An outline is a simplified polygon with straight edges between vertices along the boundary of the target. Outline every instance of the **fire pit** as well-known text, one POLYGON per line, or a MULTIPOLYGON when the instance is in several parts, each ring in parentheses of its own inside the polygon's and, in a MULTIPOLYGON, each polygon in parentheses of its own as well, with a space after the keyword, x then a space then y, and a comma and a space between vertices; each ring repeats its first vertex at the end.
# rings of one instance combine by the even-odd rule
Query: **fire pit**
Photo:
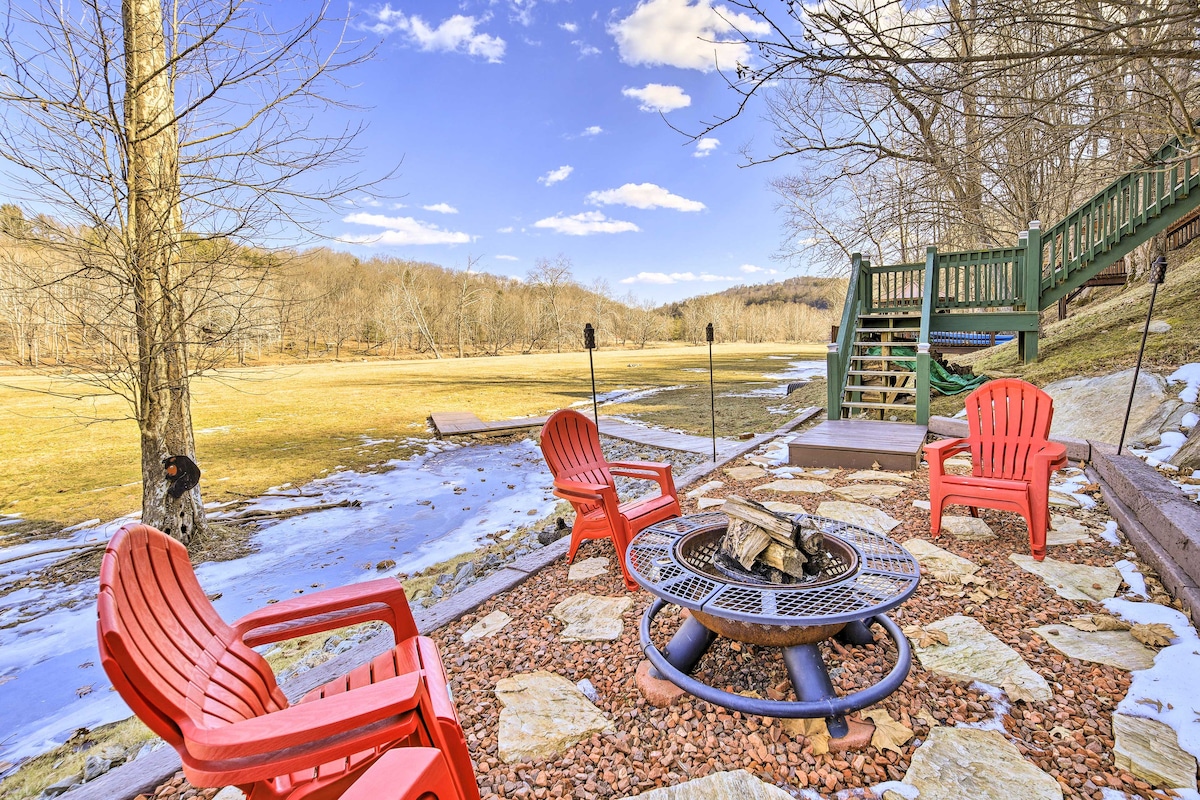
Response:
POLYGON ((725 708, 763 716, 790 718, 825 718, 831 737, 840 738, 849 733, 845 714, 875 704, 899 688, 908 674, 912 654, 906 637, 884 613, 907 599, 917 587, 920 569, 914 557, 888 537, 835 520, 809 515, 793 517, 792 524, 823 533, 818 572, 787 583, 769 583, 752 572, 732 565, 721 549, 730 520, 725 514, 709 512, 668 520, 647 528, 631 541, 627 561, 634 580, 658 598, 647 610, 640 629, 642 647, 653 668, 653 677, 666 679, 695 696, 725 708), (783 659, 798 701, 780 701, 746 697, 714 688, 689 676, 717 635, 749 644, 782 648, 783 659), (896 645, 897 659, 894 668, 875 685, 838 697, 817 644, 831 637, 855 646, 874 642, 871 624, 879 624, 896 645), (651 640, 651 622, 670 602, 692 612, 662 651, 651 640))

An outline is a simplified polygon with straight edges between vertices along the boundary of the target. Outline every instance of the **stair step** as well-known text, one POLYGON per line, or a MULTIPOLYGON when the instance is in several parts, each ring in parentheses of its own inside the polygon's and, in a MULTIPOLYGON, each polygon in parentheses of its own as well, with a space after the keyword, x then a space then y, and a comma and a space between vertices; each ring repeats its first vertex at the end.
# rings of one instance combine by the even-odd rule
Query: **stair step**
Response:
POLYGON ((916 387, 908 386, 901 386, 893 387, 874 385, 863 385, 847 384, 844 388, 844 393, 875 394, 901 394, 914 395, 918 393, 916 387))
POLYGON ((886 360, 900 362, 916 362, 917 358, 914 356, 905 356, 861 355, 852 355, 849 361, 877 361, 886 360))
POLYGON ((845 408, 882 409, 911 410, 915 408, 915 404, 909 403, 886 403, 859 401, 843 401, 841 405, 845 408))
POLYGON ((887 341, 855 340, 852 344, 856 346, 877 346, 900 347, 913 347, 918 343, 914 340, 897 340, 887 341))
POLYGON ((859 314, 858 319, 879 319, 902 320, 920 320, 920 312, 916 313, 873 313, 859 314))
POLYGON ((847 376, 868 376, 891 377, 899 377, 913 375, 914 373, 908 370, 851 370, 847 372, 847 376))

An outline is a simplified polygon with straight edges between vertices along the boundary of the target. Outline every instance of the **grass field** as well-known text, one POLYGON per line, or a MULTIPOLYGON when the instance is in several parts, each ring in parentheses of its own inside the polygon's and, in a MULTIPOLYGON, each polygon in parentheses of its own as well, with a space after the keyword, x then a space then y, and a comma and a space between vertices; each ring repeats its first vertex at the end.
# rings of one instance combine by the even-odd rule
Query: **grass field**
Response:
MULTIPOLYGON (((192 385, 194 426, 206 502, 255 494, 281 483, 301 484, 340 466, 359 469, 405 455, 430 436, 425 419, 434 411, 469 411, 486 420, 541 414, 590 398, 591 386, 586 352, 457 360, 329 363, 283 368, 251 368, 198 379, 192 385)), ((2 529, 6 532, 50 532, 93 518, 112 519, 140 508, 138 435, 124 401, 63 378, 9 371, 0 377, 0 513, 20 514, 27 523, 2 529)), ((708 375, 688 369, 708 369, 708 350, 703 346, 629 351, 595 350, 597 391, 684 386, 620 407, 620 412, 656 425, 703 434, 709 433, 708 375)), ((714 347, 718 435, 768 431, 784 419, 766 412, 779 399, 721 397, 723 393, 737 393, 787 364, 768 355, 823 360, 823 345, 729 345, 714 347)))

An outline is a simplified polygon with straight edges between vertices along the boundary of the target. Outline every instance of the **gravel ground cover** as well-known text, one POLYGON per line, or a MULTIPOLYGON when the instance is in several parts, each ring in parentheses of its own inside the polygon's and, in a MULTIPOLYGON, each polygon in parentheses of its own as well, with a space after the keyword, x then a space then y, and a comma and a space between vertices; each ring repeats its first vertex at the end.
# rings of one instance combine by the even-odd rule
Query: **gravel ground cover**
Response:
MULTIPOLYGON (((647 704, 634 684, 635 670, 642 659, 637 630, 651 595, 637 592, 620 638, 613 642, 566 642, 549 611, 561 600, 580 592, 619 597, 624 594, 618 571, 586 581, 567 582, 568 565, 559 562, 434 634, 450 676, 484 798, 615 798, 683 782, 715 771, 743 769, 798 796, 863 796, 862 790, 887 780, 900 780, 933 725, 969 725, 1001 729, 1024 757, 1057 780, 1066 796, 1105 799, 1114 789, 1134 797, 1172 797, 1114 766, 1111 714, 1130 686, 1129 673, 1114 667, 1075 660, 1056 651, 1029 629, 1090 613, 1106 613, 1098 603, 1063 600, 1042 580, 1009 561, 1010 553, 1028 553, 1028 536, 1019 515, 981 510, 998 539, 966 542, 944 534, 937 544, 981 566, 978 575, 1001 593, 984 601, 925 576, 915 595, 890 615, 903 627, 926 624, 958 613, 974 617, 1049 681, 1054 696, 1047 702, 1013 702, 976 684, 967 686, 924 670, 914 655, 912 671, 901 689, 879 705, 916 735, 900 748, 815 754, 812 742, 786 722, 732 712, 685 695, 675 705, 661 710, 647 704), (546 761, 506 764, 499 759, 497 736, 500 705, 493 690, 501 678, 544 669, 573 681, 589 680, 598 694, 597 706, 613 723, 615 734, 598 734, 546 761), (461 633, 495 609, 512 614, 513 622, 494 636, 462 644, 461 633)), ((696 677, 726 690, 793 699, 779 651, 719 640, 697 667, 696 677)), ((835 685, 843 694, 876 680, 895 663, 892 644, 847 648, 829 641, 822 645, 835 685)), ((911 501, 928 499, 927 471, 920 470, 899 496, 873 504, 903 523, 889 534, 899 542, 929 535, 928 512, 914 507, 911 501)), ((741 482, 716 474, 726 484, 708 497, 741 496, 799 502, 811 511, 833 494, 776 494, 754 490, 777 475, 741 482)), ((1107 567, 1131 554, 1098 538, 1097 543, 1051 548, 1049 557, 1107 567)), ((211 797, 212 791, 196 792, 179 777, 158 789, 154 798, 211 797)), ((1099 529, 1108 517, 1102 504, 1090 511, 1072 509, 1064 513, 1099 529)), ((656 622, 655 640, 662 646, 678 624, 678 615, 668 610, 656 622)), ((612 554, 607 541, 586 542, 577 558, 612 554)), ((1142 566, 1153 600, 1171 602, 1150 572, 1142 566)), ((851 485, 846 472, 816 477, 834 487, 851 485)), ((684 500, 684 513, 696 511, 695 499, 684 500)))

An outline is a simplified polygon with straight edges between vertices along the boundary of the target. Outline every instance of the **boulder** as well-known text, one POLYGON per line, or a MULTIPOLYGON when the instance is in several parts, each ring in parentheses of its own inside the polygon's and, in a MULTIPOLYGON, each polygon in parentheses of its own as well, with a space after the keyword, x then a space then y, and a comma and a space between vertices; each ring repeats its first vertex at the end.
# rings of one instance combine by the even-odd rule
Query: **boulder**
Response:
POLYGON ((1130 428, 1127 440, 1132 443, 1139 443, 1143 446, 1157 446, 1161 440, 1161 433, 1165 430, 1178 430, 1178 423, 1170 427, 1170 419, 1184 404, 1176 398, 1168 398, 1158 406, 1144 423, 1136 429, 1130 428))
POLYGON ((1187 440, 1174 457, 1171 462, 1181 470, 1191 471, 1200 470, 1200 425, 1196 425, 1191 431, 1187 440))
MULTIPOLYGON (((1133 368, 1107 375, 1091 378, 1073 377, 1047 385, 1044 389, 1054 400, 1054 414, 1052 433, 1053 437, 1068 437, 1106 442, 1115 445, 1119 440, 1125 412, 1125 404, 1133 379, 1133 368)), ((1128 431, 1139 431, 1157 412, 1159 407, 1167 397, 1165 380, 1160 376, 1144 371, 1139 376, 1128 431)))

